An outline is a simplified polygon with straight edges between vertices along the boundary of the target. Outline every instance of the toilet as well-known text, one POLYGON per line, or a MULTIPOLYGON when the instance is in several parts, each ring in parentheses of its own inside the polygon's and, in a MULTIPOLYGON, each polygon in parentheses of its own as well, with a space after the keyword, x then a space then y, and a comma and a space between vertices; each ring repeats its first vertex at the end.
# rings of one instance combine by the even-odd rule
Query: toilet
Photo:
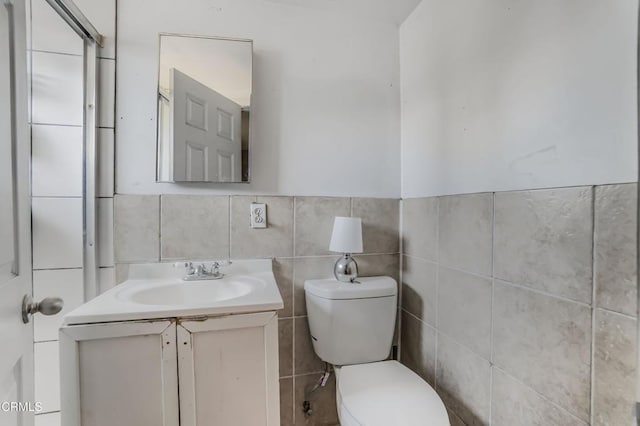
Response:
POLYGON ((359 277, 357 283, 340 282, 334 279, 306 280, 304 286, 310 331, 314 350, 321 359, 335 366, 336 376, 336 403, 341 426, 450 426, 445 406, 431 386, 411 370, 394 360, 387 360, 393 339, 397 306, 397 282, 389 277, 359 277))

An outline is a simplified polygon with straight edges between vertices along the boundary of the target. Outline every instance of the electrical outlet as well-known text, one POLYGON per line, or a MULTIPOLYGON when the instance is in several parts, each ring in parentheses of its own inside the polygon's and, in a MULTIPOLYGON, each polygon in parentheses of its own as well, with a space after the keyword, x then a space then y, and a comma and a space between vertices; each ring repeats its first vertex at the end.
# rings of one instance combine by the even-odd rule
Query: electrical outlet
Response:
POLYGON ((265 203, 251 203, 250 207, 251 211, 251 228, 267 228, 267 212, 265 203))

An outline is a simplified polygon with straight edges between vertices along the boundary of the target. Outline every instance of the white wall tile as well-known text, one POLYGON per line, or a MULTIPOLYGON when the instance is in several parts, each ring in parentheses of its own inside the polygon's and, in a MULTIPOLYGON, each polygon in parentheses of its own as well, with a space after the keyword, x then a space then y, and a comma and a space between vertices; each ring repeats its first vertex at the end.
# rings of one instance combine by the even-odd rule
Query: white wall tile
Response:
POLYGON ((453 411, 468 425, 488 425, 490 412, 491 364, 463 346, 438 333, 436 375, 437 391, 447 407, 453 411))
POLYGON ((98 200, 98 244, 99 266, 102 267, 112 267, 114 263, 113 226, 113 198, 102 198, 98 200))
POLYGON ((593 266, 593 191, 591 187, 575 187, 544 190, 502 192, 495 195, 494 254, 494 277, 503 280, 586 303, 591 303, 592 298, 593 266))
POLYGON ((100 57, 115 59, 116 41, 116 0, 102 0, 98 1, 92 0, 75 0, 76 4, 98 31, 104 38, 104 46, 98 53, 100 57))
POLYGON ((33 125, 32 130, 32 196, 82 196, 82 127, 40 125, 33 125))
POLYGON ((51 316, 37 315, 34 316, 34 341, 45 341, 58 340, 58 329, 62 323, 62 319, 64 315, 83 303, 84 296, 83 281, 83 273, 82 269, 60 269, 58 270, 52 270, 34 271, 33 276, 33 291, 35 300, 39 301, 46 297, 61 297, 64 301, 64 308, 59 314, 51 316))
POLYGON ((44 51, 81 55, 83 54, 83 41, 45 0, 32 0, 32 49, 44 51))
POLYGON ((82 215, 82 198, 34 198, 32 202, 33 258, 33 269, 70 268, 82 267, 83 224, 82 215))
POLYGON ((637 206, 637 184, 599 186, 595 188, 594 217, 594 283, 596 287, 596 306, 633 316, 637 316, 637 279, 638 275, 637 254, 637 229, 638 225, 637 206))
POLYGON ((491 353, 492 286, 492 280, 485 278, 440 266, 438 270, 438 299, 437 303, 438 329, 484 358, 490 361, 491 353))
POLYGON ((507 284, 496 280, 494 285, 492 361, 496 366, 571 413, 584 420, 588 420, 590 415, 591 345, 592 318, 590 307, 507 284))
MULTIPOLYGON (((29 124, 33 123, 32 122, 32 101, 33 103, 32 94, 32 86, 31 82, 32 70, 32 56, 30 52, 27 52, 26 58, 27 62, 26 61, 28 77, 27 82, 27 119, 29 124)), ((29 34, 29 32, 26 33, 29 34)))
POLYGON ((83 121, 83 64, 82 57, 60 54, 32 52, 32 119, 33 123, 49 124, 82 125, 83 121))
POLYGON ((100 268, 98 278, 99 282, 98 283, 98 294, 101 294, 108 290, 112 288, 116 285, 115 274, 115 268, 111 267, 112 268, 100 268))
POLYGON ((99 127, 114 128, 115 100, 115 60, 109 59, 100 59, 99 64, 100 68, 99 73, 99 116, 98 123, 99 127))
POLYGON ((53 412, 55 413, 40 414, 35 416, 35 426, 61 426, 61 417, 60 412, 53 412))
POLYGON ((108 128, 102 128, 98 130, 98 142, 97 146, 98 152, 97 172, 98 188, 98 197, 113 197, 114 193, 114 129, 108 128))
POLYGON ((34 350, 35 382, 35 401, 42 402, 43 412, 60 411, 60 379, 59 356, 59 346, 57 341, 52 342, 34 343, 34 350))

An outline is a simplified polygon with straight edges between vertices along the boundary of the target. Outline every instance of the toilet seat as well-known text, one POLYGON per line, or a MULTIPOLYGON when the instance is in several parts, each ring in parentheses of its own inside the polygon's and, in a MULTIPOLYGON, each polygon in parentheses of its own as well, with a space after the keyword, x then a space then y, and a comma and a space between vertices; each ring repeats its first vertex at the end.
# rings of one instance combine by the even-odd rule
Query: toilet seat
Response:
POLYGON ((396 361, 384 361, 372 363, 343 366, 336 371, 338 412, 342 426, 387 426, 391 425, 414 426, 450 426, 449 419, 444 405, 431 386, 408 368, 396 361))

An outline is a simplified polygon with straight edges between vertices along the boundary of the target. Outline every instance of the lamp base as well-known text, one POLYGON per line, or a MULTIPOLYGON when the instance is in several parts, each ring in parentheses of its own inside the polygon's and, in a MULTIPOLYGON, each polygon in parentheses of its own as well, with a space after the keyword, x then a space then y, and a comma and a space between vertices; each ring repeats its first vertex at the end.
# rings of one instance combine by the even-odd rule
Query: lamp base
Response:
POLYGON ((351 256, 349 253, 346 253, 336 261, 334 268, 334 272, 335 278, 339 281, 344 282, 348 282, 353 283, 356 279, 358 275, 357 263, 351 256))

